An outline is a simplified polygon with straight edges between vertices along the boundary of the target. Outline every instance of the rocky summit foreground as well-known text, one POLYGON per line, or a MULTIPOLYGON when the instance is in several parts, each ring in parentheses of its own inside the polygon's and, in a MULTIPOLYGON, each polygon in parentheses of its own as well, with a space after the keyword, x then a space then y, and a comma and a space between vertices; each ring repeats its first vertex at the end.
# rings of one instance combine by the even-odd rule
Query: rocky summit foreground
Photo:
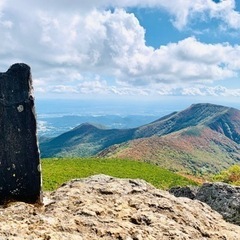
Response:
POLYGON ((55 191, 50 193, 45 193, 45 197, 44 206, 36 206, 20 202, 12 203, 8 206, 0 209, 0 240, 41 239, 48 240, 50 239, 73 240, 114 239, 132 240, 169 239, 202 239, 218 239, 239 240, 240 232, 240 227, 226 222, 222 219, 221 215, 214 211, 207 205, 198 201, 185 198, 177 198, 165 191, 159 190, 142 180, 123 179, 119 179, 103 175, 98 175, 83 179, 73 180, 65 184, 55 191))

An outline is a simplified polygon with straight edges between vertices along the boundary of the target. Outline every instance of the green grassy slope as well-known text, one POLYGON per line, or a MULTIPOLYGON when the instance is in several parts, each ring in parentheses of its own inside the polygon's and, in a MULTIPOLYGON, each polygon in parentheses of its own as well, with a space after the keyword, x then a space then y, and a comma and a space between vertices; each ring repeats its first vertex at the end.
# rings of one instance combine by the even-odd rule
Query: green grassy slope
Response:
POLYGON ((177 186, 196 185, 196 183, 186 178, 172 172, 151 164, 147 163, 128 160, 111 159, 81 158, 56 158, 52 159, 43 159, 42 162, 43 186, 43 190, 53 190, 60 186, 63 183, 72 179, 77 178, 82 178, 97 174, 104 174, 109 175, 114 177, 125 178, 131 178, 135 179, 138 178, 143 179, 150 183, 156 187, 160 188, 165 189, 169 188, 173 186, 177 186))

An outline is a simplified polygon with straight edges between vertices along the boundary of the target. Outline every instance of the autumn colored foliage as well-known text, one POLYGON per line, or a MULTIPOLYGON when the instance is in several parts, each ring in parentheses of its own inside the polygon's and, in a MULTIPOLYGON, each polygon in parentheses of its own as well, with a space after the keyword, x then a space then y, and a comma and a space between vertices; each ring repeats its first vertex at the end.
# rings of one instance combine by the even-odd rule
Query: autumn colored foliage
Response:
POLYGON ((227 183, 236 185, 240 186, 240 165, 234 165, 214 176, 214 180, 217 181, 221 181, 227 183))

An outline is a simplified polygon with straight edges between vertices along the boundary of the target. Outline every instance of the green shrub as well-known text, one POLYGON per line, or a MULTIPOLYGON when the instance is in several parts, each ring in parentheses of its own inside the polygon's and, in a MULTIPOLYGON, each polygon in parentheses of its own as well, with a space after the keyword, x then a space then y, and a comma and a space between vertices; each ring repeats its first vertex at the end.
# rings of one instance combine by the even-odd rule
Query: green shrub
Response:
POLYGON ((231 184, 240 186, 240 165, 234 165, 228 168, 228 169, 221 172, 213 177, 213 180, 216 181, 220 181, 231 184))

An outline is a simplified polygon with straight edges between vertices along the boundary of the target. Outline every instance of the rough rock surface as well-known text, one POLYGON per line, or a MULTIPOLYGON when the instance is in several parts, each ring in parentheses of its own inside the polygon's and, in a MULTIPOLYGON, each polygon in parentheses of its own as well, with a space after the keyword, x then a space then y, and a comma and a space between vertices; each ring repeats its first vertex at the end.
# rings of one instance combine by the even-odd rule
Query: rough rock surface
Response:
POLYGON ((197 190, 196 199, 206 203, 223 216, 225 220, 240 225, 240 187, 235 187, 225 183, 205 183, 198 191, 197 190))
POLYGON ((174 187, 169 190, 169 192, 175 196, 176 197, 186 197, 191 199, 195 199, 196 198, 197 190, 198 192, 198 187, 192 186, 187 186, 183 187, 174 187))
POLYGON ((225 183, 205 183, 197 189, 196 188, 186 187, 173 188, 168 191, 177 197, 185 197, 198 200, 208 204, 210 207, 221 214, 225 220, 235 224, 240 225, 240 187, 233 186, 225 183))
POLYGON ((55 191, 51 193, 45 193, 45 199, 44 206, 36 206, 19 202, 13 203, 5 208, 0 208, 0 240, 41 239, 47 240, 54 239, 68 240, 121 239, 127 240, 176 239, 202 239, 219 239, 238 240, 240 235, 240 227, 226 222, 222 219, 221 215, 214 211, 206 204, 199 201, 194 201, 187 198, 177 198, 167 192, 155 188, 142 180, 118 179, 103 175, 98 175, 83 179, 73 180, 65 184, 55 191))

